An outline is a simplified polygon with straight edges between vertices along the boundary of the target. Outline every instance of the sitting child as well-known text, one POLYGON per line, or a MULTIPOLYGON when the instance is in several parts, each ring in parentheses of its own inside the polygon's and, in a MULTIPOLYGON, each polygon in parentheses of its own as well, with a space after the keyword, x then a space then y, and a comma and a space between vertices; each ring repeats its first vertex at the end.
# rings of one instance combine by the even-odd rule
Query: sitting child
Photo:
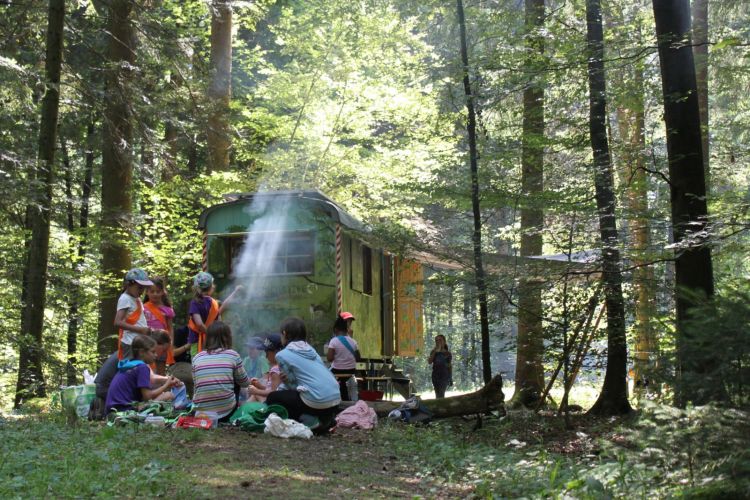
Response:
POLYGON ((152 400, 167 401, 173 398, 170 388, 182 385, 173 377, 160 377, 161 385, 151 390, 152 380, 152 372, 148 365, 156 360, 158 354, 156 350, 157 342, 152 338, 142 335, 136 337, 132 343, 133 360, 121 360, 117 366, 117 371, 108 389, 105 406, 107 413, 112 410, 119 411, 131 409, 133 402, 147 401, 152 400))
POLYGON ((270 367, 269 371, 265 375, 262 379, 252 378, 248 390, 250 396, 247 400, 251 401, 264 402, 269 394, 278 389, 281 384, 281 374, 280 369, 276 360, 276 353, 282 349, 282 345, 281 336, 276 333, 271 333, 263 340, 263 348, 270 367))
POLYGON ((247 387, 249 383, 240 355, 232 349, 232 336, 230 327, 226 324, 217 320, 208 327, 204 349, 193 357, 193 368, 194 394, 193 401, 196 410, 216 412, 220 421, 226 421, 237 406, 237 396, 241 387, 247 387))

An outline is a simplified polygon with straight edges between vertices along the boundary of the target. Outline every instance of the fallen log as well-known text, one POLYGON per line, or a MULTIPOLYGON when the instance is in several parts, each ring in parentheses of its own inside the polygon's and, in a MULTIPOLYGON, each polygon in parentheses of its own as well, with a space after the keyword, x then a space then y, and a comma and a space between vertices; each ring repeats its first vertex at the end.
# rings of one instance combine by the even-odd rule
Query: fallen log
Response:
MULTIPOLYGON (((487 385, 475 392, 462 395, 439 399, 431 399, 421 400, 422 404, 433 414, 433 418, 444 418, 468 415, 483 414, 504 409, 504 394, 502 390, 502 377, 498 373, 487 385)), ((401 402, 385 401, 366 402, 373 409, 379 417, 386 417, 391 411, 400 407, 401 402)), ((345 401, 338 406, 342 410, 354 404, 353 402, 345 401)))

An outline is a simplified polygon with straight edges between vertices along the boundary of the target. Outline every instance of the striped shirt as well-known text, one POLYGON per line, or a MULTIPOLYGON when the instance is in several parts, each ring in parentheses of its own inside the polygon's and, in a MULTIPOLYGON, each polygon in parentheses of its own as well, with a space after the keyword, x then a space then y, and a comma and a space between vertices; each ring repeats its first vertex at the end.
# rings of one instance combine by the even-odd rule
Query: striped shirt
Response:
POLYGON ((194 387, 194 393, 193 402, 197 410, 217 412, 220 419, 232 412, 236 405, 235 386, 246 387, 250 382, 242 363, 242 359, 236 351, 228 349, 209 352, 204 350, 193 357, 192 364, 194 387))

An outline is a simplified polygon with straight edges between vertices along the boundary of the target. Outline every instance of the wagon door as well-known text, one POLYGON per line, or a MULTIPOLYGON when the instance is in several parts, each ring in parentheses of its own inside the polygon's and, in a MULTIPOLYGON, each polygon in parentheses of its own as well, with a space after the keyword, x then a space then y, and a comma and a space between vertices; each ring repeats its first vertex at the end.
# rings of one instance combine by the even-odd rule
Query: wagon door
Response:
POLYGON ((395 257, 394 262, 395 294, 396 354, 400 356, 416 356, 421 352, 424 346, 423 323, 423 270, 421 264, 412 260, 395 257))

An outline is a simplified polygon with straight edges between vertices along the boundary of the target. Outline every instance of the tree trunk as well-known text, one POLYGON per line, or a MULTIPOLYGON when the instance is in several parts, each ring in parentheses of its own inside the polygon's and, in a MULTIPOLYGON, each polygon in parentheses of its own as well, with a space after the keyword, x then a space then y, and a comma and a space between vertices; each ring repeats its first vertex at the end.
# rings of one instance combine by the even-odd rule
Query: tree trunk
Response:
POLYGON ((701 125, 701 140, 705 182, 707 194, 711 191, 709 152, 709 118, 708 95, 708 0, 693 0, 692 5, 693 39, 693 51, 695 66, 697 93, 701 125))
POLYGON ((621 180, 626 189, 625 201, 630 216, 628 230, 631 242, 633 271, 632 278, 635 294, 635 348, 633 353, 636 391, 646 388, 653 377, 658 346, 653 320, 656 315, 656 294, 653 268, 646 257, 650 244, 650 232, 648 212, 648 181, 645 170, 644 93, 642 65, 636 64, 632 75, 633 87, 629 94, 628 105, 617 108, 618 127, 623 149, 621 157, 622 165, 618 170, 621 174, 621 180))
POLYGON ((486 384, 492 379, 491 370, 489 335, 488 304, 485 273, 483 267, 481 243, 482 222, 481 217, 478 172, 478 156, 476 134, 476 118, 474 98, 469 77, 469 68, 466 29, 462 0, 457 0, 457 15, 460 31, 461 56, 463 69, 463 83, 466 99, 466 104, 468 115, 466 128, 468 136, 471 179, 471 193, 474 227, 472 235, 476 283, 480 312, 481 347, 482 355, 483 379, 486 384))
POLYGON ((601 9, 599 0, 587 0, 586 5, 590 118, 589 124, 594 163, 594 179, 602 249, 602 275, 607 313, 607 366, 602 390, 596 402, 590 411, 595 414, 612 415, 622 414, 631 411, 627 396, 627 354, 622 287, 622 280, 615 213, 615 201, 613 175, 606 126, 606 88, 604 68, 604 53, 601 9))
MULTIPOLYGON (((504 394, 502 390, 502 378, 498 373, 482 389, 472 393, 439 399, 421 400, 422 404, 433 413, 433 418, 446 418, 467 415, 483 414, 498 410, 504 411, 504 394)), ((393 410, 399 408, 402 402, 382 401, 368 402, 368 406, 374 409, 379 417, 386 417, 393 410)), ((341 402, 340 409, 352 406, 354 402, 341 402)))
POLYGON ((134 33, 130 16, 136 4, 131 0, 112 0, 108 10, 109 39, 108 44, 109 70, 106 78, 107 98, 104 113, 104 128, 102 152, 102 178, 101 209, 102 241, 101 245, 102 259, 102 278, 100 284, 100 319, 98 349, 100 358, 104 359, 115 350, 116 343, 116 332, 113 324, 116 311, 116 305, 124 274, 131 265, 129 241, 132 236, 132 192, 133 154, 130 97, 129 92, 131 73, 135 58, 133 47, 134 33))
POLYGON ((45 81, 45 94, 42 102, 36 178, 32 183, 29 216, 31 234, 25 263, 28 268, 24 270, 26 299, 22 305, 22 326, 19 349, 19 368, 14 405, 18 407, 27 397, 45 397, 46 391, 42 368, 44 353, 43 344, 44 313, 46 302, 47 276, 49 249, 50 221, 54 172, 53 168, 57 135, 60 79, 63 51, 63 35, 65 11, 65 0, 50 0, 48 10, 48 25, 46 41, 45 81))
MULTIPOLYGON (((544 0, 525 0, 526 51, 525 68, 529 76, 523 95, 523 123, 521 173, 522 195, 520 256, 541 255, 543 246, 542 231, 545 217, 538 198, 543 191, 544 125, 544 90, 535 74, 539 72, 544 52, 544 41, 541 30, 544 24, 544 0)), ((542 284, 535 280, 521 278, 518 289, 518 329, 514 403, 529 406, 537 402, 544 388, 542 305, 542 284)))
MULTIPOLYGON (((78 338, 81 322, 79 311, 82 293, 79 276, 87 252, 88 238, 86 232, 88 225, 94 161, 93 140, 95 128, 93 119, 87 127, 84 176, 81 193, 81 205, 79 217, 77 257, 72 262, 73 282, 68 309, 67 354, 67 385, 75 385, 77 381, 76 361, 78 338)), ((71 234, 75 232, 73 208, 68 206, 68 227, 71 234)), ((72 175, 68 174, 66 178, 66 193, 71 200, 72 194, 72 175)), ((63 153, 66 158, 66 172, 71 172, 67 151, 63 143, 63 153)))
POLYGON ((231 94, 232 44, 232 0, 213 0, 211 7, 212 18, 210 39, 211 43, 210 61, 211 71, 211 80, 208 91, 209 111, 207 137, 209 161, 208 165, 209 171, 225 171, 229 170, 231 144, 229 122, 229 109, 231 94))
MULTIPOLYGON (((700 379, 714 370, 713 362, 686 344, 686 320, 698 294, 710 298, 714 293, 711 253, 706 243, 708 215, 700 117, 693 54, 689 43, 690 29, 690 14, 688 0, 654 0, 653 4, 658 43, 664 103, 664 115, 666 124, 672 219, 676 256, 675 263, 678 372, 682 384, 685 380, 700 379)), ((706 393, 692 394, 678 387, 676 398, 677 404, 685 404, 690 398, 698 405, 715 398, 722 399, 721 385, 716 385, 714 394, 706 393)))

